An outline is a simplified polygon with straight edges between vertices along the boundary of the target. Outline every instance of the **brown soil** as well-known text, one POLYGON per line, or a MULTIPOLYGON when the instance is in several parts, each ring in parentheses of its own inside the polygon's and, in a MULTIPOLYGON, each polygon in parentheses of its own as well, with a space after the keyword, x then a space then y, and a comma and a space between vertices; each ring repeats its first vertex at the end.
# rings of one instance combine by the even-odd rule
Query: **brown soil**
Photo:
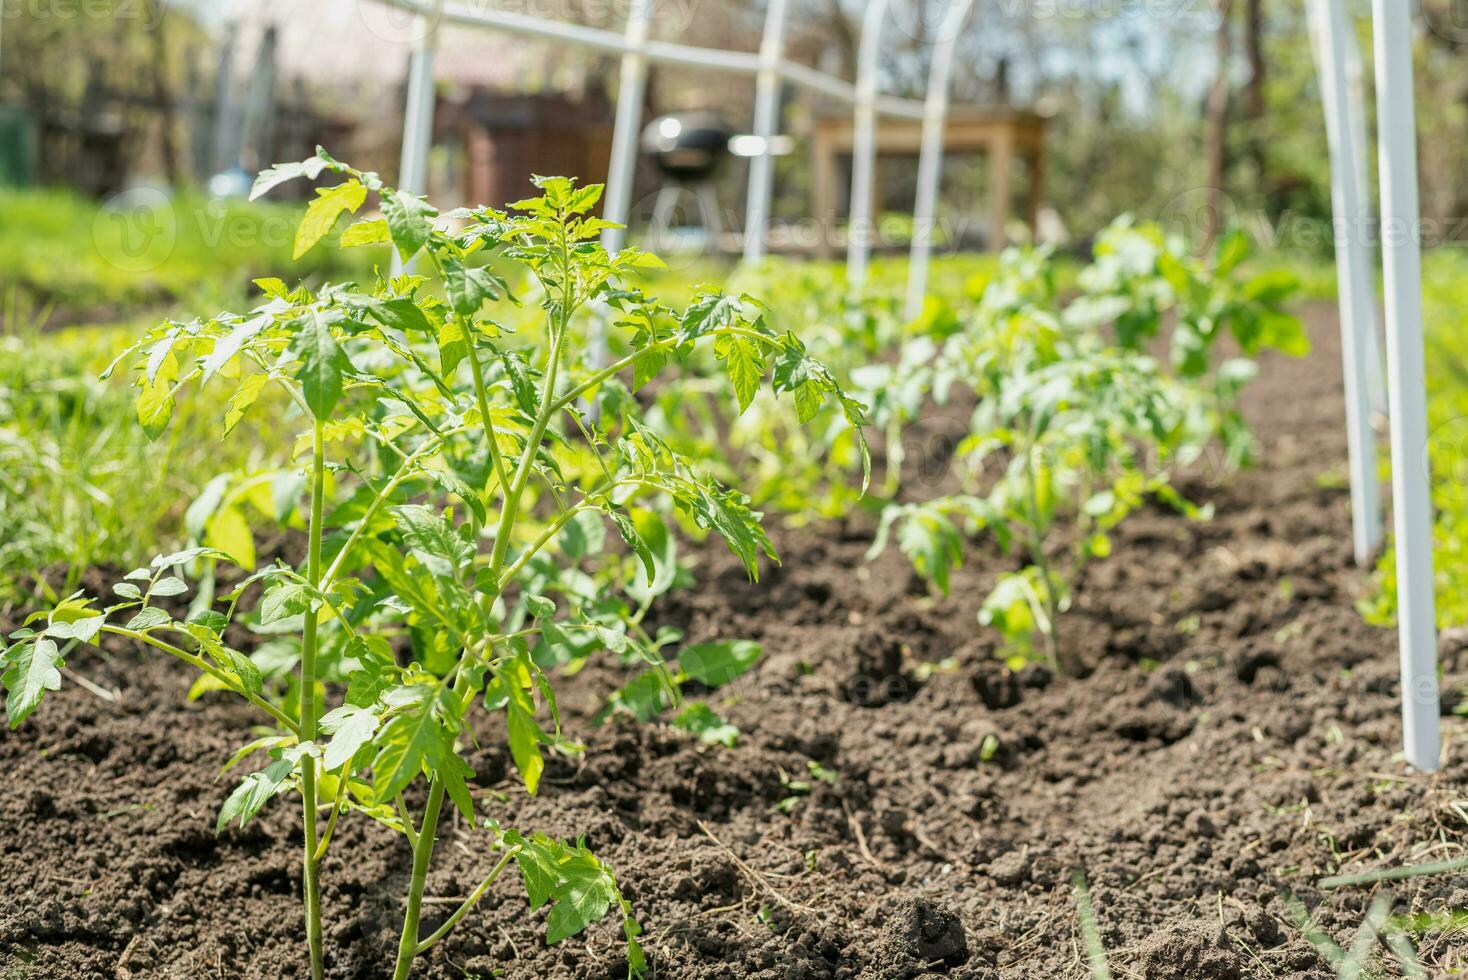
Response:
MULTIPOLYGON (((706 553, 697 591, 672 598, 660 613, 695 638, 751 636, 766 646, 760 665, 718 699, 743 734, 734 750, 707 747, 665 726, 591 728, 589 719, 617 672, 592 668, 560 683, 571 730, 588 744, 584 758, 552 761, 538 799, 516 787, 494 730, 474 757, 481 809, 507 825, 585 838, 615 868, 643 923, 657 976, 681 980, 871 978, 1075 978, 1089 976, 1070 880, 1084 868, 1115 975, 1157 980, 1332 976, 1289 918, 1282 895, 1298 894, 1343 943, 1361 921, 1369 890, 1320 891, 1322 875, 1456 856, 1468 831, 1468 761, 1463 718, 1446 719, 1446 763, 1438 776, 1414 775, 1401 764, 1394 633, 1366 626, 1351 608, 1366 579, 1351 565, 1346 492, 1338 487, 1344 443, 1333 318, 1311 316, 1318 351, 1302 363, 1270 359, 1248 400, 1265 464, 1219 488, 1201 476, 1187 491, 1218 508, 1214 521, 1196 524, 1160 510, 1140 514, 1119 532, 1114 557, 1090 571, 1063 640, 1095 668, 1081 680, 1003 669, 974 613, 1002 559, 976 544, 948 599, 928 598, 896 553, 865 564, 866 534, 832 529, 779 535, 786 564, 752 587, 723 551, 706 553)), ((186 704, 184 668, 119 648, 110 659, 76 657, 71 666, 122 697, 110 704, 69 683, 17 732, 0 733, 0 978, 303 978, 296 811, 281 799, 245 830, 213 834, 213 818, 231 783, 213 780, 252 716, 224 698, 186 704)), ((517 881, 508 879, 421 964, 421 977, 624 978, 626 970, 610 923, 550 949, 517 881)), ((407 845, 361 818, 345 821, 323 870, 330 977, 386 977, 407 878, 407 845)), ((483 834, 448 822, 429 881, 425 928, 433 928, 493 863, 483 834)), ((1398 882, 1398 912, 1468 908, 1468 878, 1447 876, 1398 882)), ((1463 938, 1430 934, 1418 944, 1437 971, 1463 965, 1463 938)), ((1447 690, 1468 682, 1461 659, 1449 665, 1447 690)))

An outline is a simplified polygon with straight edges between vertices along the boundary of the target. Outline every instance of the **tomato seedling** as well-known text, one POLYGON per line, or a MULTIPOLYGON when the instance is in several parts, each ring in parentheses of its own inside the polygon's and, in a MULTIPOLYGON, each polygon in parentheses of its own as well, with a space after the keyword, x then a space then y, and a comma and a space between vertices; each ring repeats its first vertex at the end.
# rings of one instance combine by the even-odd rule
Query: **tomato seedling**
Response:
POLYGON ((533 910, 549 905, 547 942, 558 942, 611 913, 622 918, 630 974, 646 971, 637 923, 611 869, 584 846, 486 822, 498 859, 462 905, 428 936, 419 929, 424 889, 445 801, 475 822, 469 751, 475 706, 501 718, 510 754, 529 794, 538 791, 548 751, 569 752, 547 666, 585 653, 587 643, 662 665, 628 610, 565 587, 590 520, 610 522, 649 587, 667 568, 654 549, 668 514, 724 539, 752 577, 774 549, 743 494, 701 474, 645 421, 634 392, 699 347, 712 348, 743 411, 765 381, 807 420, 830 399, 859 434, 864 412, 792 335, 772 331, 757 301, 704 289, 681 311, 663 305, 625 280, 658 260, 632 247, 610 255, 596 240, 607 223, 591 214, 602 190, 559 177, 535 178, 539 194, 500 210, 479 207, 440 215, 429 203, 319 152, 315 157, 262 172, 255 197, 290 179, 335 177, 309 204, 295 237, 297 258, 326 240, 345 248, 388 244, 423 272, 312 288, 261 279, 264 302, 251 311, 159 325, 114 362, 137 370, 139 420, 150 434, 165 428, 181 390, 192 384, 220 400, 227 435, 270 385, 283 390, 303 422, 304 479, 284 482, 287 507, 303 494, 304 560, 260 567, 215 602, 206 592, 181 619, 168 601, 189 589, 177 572, 194 564, 241 558, 207 546, 160 556, 114 587, 118 601, 106 605, 78 594, 30 618, 3 653, 9 724, 20 725, 61 681, 61 646, 112 634, 175 656, 204 674, 202 686, 231 691, 258 709, 274 730, 242 746, 229 766, 260 752, 270 759, 228 795, 216 825, 248 823, 272 798, 292 790, 301 798, 306 933, 311 976, 324 973, 320 870, 343 814, 362 813, 406 837, 413 863, 393 973, 397 980, 477 904, 507 866, 519 867, 533 910), (496 268, 524 268, 540 315, 519 341, 493 313, 517 301, 496 268), (598 316, 620 331, 617 357, 598 365, 588 337, 598 316), (239 626, 273 639, 268 666, 230 645, 239 626), (376 194, 382 214, 335 228, 359 209, 376 194), (416 817, 407 803, 420 780, 427 783, 416 817), (265 589, 252 609, 239 601, 255 585, 265 589))

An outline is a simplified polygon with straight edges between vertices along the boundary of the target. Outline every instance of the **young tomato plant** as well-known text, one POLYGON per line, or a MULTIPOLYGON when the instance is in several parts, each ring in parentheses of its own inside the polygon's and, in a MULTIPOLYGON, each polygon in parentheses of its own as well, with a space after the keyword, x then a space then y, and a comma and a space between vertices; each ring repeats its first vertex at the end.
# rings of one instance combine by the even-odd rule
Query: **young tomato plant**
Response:
POLYGON ((260 280, 266 300, 250 312, 161 325, 117 360, 138 370, 137 414, 148 432, 163 429, 184 386, 229 390, 221 400, 228 434, 269 385, 280 388, 300 412, 305 479, 299 482, 306 533, 304 561, 259 568, 218 602, 199 601, 183 620, 158 601, 187 591, 178 569, 233 557, 214 547, 162 555, 114 587, 119 601, 103 604, 78 594, 26 622, 3 654, 8 720, 18 726, 61 681, 62 648, 113 634, 173 655, 257 708, 274 731, 244 745, 230 764, 262 751, 270 760, 228 795, 217 824, 247 823, 274 797, 294 791, 301 800, 307 953, 313 978, 324 971, 320 870, 343 815, 363 814, 404 835, 413 853, 393 976, 397 980, 474 907, 511 863, 520 870, 533 910, 549 905, 547 941, 558 942, 611 913, 622 919, 630 975, 646 970, 637 924, 611 869, 583 846, 485 821, 497 859, 463 904, 428 936, 420 928, 424 887, 446 801, 472 822, 478 815, 465 753, 476 709, 498 716, 527 792, 537 792, 548 751, 576 751, 562 733, 548 666, 586 655, 588 644, 662 663, 626 605, 596 602, 595 588, 573 587, 591 526, 609 521, 639 569, 646 596, 667 576, 664 513, 723 538, 751 575, 774 550, 742 493, 702 476, 642 419, 634 390, 704 345, 722 362, 741 411, 766 380, 807 418, 830 399, 859 431, 863 413, 793 336, 772 331, 755 301, 704 290, 679 311, 622 284, 624 274, 657 261, 634 248, 609 255, 596 241, 606 223, 590 215, 602 189, 557 177, 535 179, 540 194, 501 211, 482 207, 441 216, 425 201, 319 152, 315 158, 266 170, 254 186, 257 196, 286 180, 331 174, 339 181, 316 192, 296 233, 298 257, 326 239, 345 247, 388 243, 423 273, 312 288, 260 280), (541 316, 519 343, 491 314, 516 301, 484 258, 525 269, 541 316), (600 367, 587 338, 592 309, 624 331, 614 359, 600 367), (268 666, 226 643, 232 624, 272 638, 268 666), (382 216, 339 225, 371 196, 378 196, 382 216), (239 599, 255 585, 265 590, 252 610, 239 599))

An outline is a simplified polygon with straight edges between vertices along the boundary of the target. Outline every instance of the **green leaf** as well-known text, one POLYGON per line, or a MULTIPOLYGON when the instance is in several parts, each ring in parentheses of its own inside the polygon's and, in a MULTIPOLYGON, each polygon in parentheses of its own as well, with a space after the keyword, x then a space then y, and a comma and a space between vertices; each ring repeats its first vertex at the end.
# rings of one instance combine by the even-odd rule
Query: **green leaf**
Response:
POLYGON ((83 643, 91 643, 106 621, 105 615, 95 615, 68 621, 52 621, 45 631, 47 635, 59 639, 76 639, 83 643))
POLYGON ((392 240, 388 223, 384 218, 357 221, 344 230, 340 238, 340 246, 345 247, 357 247, 388 243, 392 240))
POLYGON ((48 637, 42 636, 10 648, 4 655, 7 667, 0 679, 6 690, 6 712, 10 727, 14 729, 24 722, 36 708, 47 691, 59 691, 61 684, 60 668, 65 665, 56 643, 48 637))
POLYGON ((460 316, 468 318, 476 314, 485 302, 496 300, 506 292, 504 281, 485 268, 467 266, 457 257, 445 255, 440 260, 445 292, 451 306, 460 316))
POLYGON ((433 574, 451 578, 471 561, 475 552, 474 544, 461 535, 453 525, 447 513, 441 514, 429 506, 413 504, 394 507, 392 513, 406 543, 413 553, 433 574))
POLYGON ((487 522, 487 512, 478 492, 472 488, 456 475, 444 470, 431 469, 426 471, 428 476, 443 490, 457 495, 473 513, 481 526, 487 522))
POLYGON ((376 712, 367 708, 351 704, 344 704, 323 715, 320 720, 320 727, 323 732, 333 736, 325 748, 322 759, 324 769, 329 772, 334 771, 351 761, 359 749, 371 741, 378 728, 379 720, 376 712))
POLYGON ((762 651, 760 644, 746 640, 707 642, 685 647, 678 655, 679 666, 686 676, 711 688, 725 684, 745 673, 758 659, 762 651))
POLYGON ((676 717, 673 722, 675 726, 695 735, 702 741, 709 744, 719 744, 729 748, 733 747, 739 734, 739 729, 717 716, 707 704, 702 702, 690 702, 676 717))
POLYGON ((290 346, 291 353, 302 363, 296 375, 301 384, 303 396, 313 415, 319 420, 327 420, 342 394, 342 374, 352 369, 352 365, 333 334, 328 319, 318 311, 313 312, 293 322, 297 329, 290 346))
POLYGON ((760 352, 748 339, 738 336, 720 338, 716 348, 717 355, 724 361, 727 372, 735 392, 741 414, 748 408, 757 393, 764 374, 765 366, 760 352))
POLYGON ((306 614, 320 595, 307 584, 295 581, 286 581, 273 586, 263 595, 259 608, 259 621, 262 626, 277 622, 292 616, 306 614))
POLYGON ((607 512, 625 542, 639 558, 642 562, 646 573, 646 582, 650 586, 656 578, 658 569, 652 551, 630 518, 621 512, 612 510, 607 512))
POLYGON ((737 299, 715 292, 700 295, 687 307, 680 320, 680 340, 690 341, 714 330, 733 325, 741 320, 742 312, 741 304, 737 299))
POLYGON ((249 341, 258 335, 274 321, 270 314, 262 314, 233 326, 229 333, 216 339, 212 351, 201 362, 202 369, 201 382, 206 382, 235 357, 249 341))
POLYGON ((544 768, 544 762, 539 745, 546 736, 534 719, 528 696, 522 691, 511 694, 506 706, 508 739, 512 756, 525 784, 528 793, 535 796, 544 768))
POLYGON ((441 742, 439 724, 434 717, 432 692, 426 688, 422 690, 406 689, 419 699, 400 713, 394 715, 373 739, 378 748, 372 763, 374 799, 380 803, 392 800, 416 778, 425 764, 437 758, 441 742))
POLYGON ((402 258, 406 261, 428 242, 432 230, 431 218, 439 213, 420 196, 401 190, 384 190, 382 196, 382 210, 394 242, 402 258))
POLYGON ((216 833, 221 833, 228 824, 235 821, 241 829, 255 816, 264 805, 282 789, 302 754, 288 751, 262 769, 246 776, 226 800, 221 809, 216 822, 216 833))
POLYGON ((317 197, 311 201, 296 233, 293 255, 293 259, 298 259, 313 247, 329 231, 343 212, 355 212, 365 199, 367 189, 355 178, 331 187, 317 189, 317 197))
POLYGON ((440 755, 440 761, 435 767, 435 771, 444 784, 446 792, 464 817, 472 825, 475 819, 473 800, 465 780, 474 776, 474 770, 453 751, 453 737, 446 732, 440 755))
POLYGON ((151 606, 142 609, 127 623, 125 628, 138 632, 149 630, 172 622, 172 617, 163 609, 151 606))
POLYGON ((468 342, 462 321, 456 318, 447 318, 437 332, 437 340, 439 349, 441 370, 445 376, 450 375, 469 353, 468 342))
POLYGON ((537 832, 528 839, 511 829, 502 836, 505 846, 516 848, 515 858, 525 884, 532 911, 553 902, 547 922, 547 944, 552 945, 581 932, 590 924, 603 918, 615 902, 621 909, 622 899, 611 871, 581 844, 572 846, 537 832))
POLYGON ((230 398, 229 407, 224 420, 224 434, 228 435, 242 419, 257 399, 269 379, 266 373, 260 372, 251 375, 242 381, 234 394, 230 398))
POLYGON ((316 180, 328 162, 320 157, 313 157, 304 161, 288 163, 279 163, 260 172, 253 184, 249 200, 254 201, 275 187, 287 181, 300 177, 305 177, 310 180, 316 180))
POLYGON ((412 299, 404 296, 374 302, 369 308, 373 316, 387 326, 406 332, 419 331, 429 333, 434 332, 434 326, 422 310, 412 299))
POLYGON ((135 401, 135 405, 139 421, 145 433, 150 440, 155 439, 163 432, 171 418, 174 400, 172 383, 161 379, 143 384, 135 401))

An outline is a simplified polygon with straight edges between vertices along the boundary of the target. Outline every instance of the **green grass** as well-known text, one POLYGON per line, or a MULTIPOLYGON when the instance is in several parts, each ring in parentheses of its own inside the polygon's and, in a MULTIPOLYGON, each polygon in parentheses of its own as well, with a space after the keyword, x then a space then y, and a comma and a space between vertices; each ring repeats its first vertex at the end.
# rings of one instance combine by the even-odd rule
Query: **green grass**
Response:
POLYGON ((294 264, 290 259, 298 206, 210 200, 190 192, 171 197, 146 189, 101 204, 65 191, 0 189, 0 289, 15 290, 24 301, 56 307, 53 322, 74 323, 122 317, 141 309, 159 309, 185 303, 194 309, 238 303, 253 277, 278 274, 287 279, 314 277, 331 267, 334 274, 370 275, 372 259, 383 260, 385 251, 351 256, 345 271, 338 251, 321 249, 294 264))
POLYGON ((87 567, 133 565, 183 537, 183 507, 215 473, 249 468, 268 441, 288 439, 281 428, 283 408, 252 413, 255 438, 220 443, 222 407, 200 399, 181 401, 173 424, 159 441, 149 443, 135 415, 132 389, 121 380, 100 381, 97 376, 117 353, 135 338, 136 330, 129 326, 71 328, 40 333, 28 329, 0 334, 0 608, 36 593, 65 595, 76 586, 87 567))

